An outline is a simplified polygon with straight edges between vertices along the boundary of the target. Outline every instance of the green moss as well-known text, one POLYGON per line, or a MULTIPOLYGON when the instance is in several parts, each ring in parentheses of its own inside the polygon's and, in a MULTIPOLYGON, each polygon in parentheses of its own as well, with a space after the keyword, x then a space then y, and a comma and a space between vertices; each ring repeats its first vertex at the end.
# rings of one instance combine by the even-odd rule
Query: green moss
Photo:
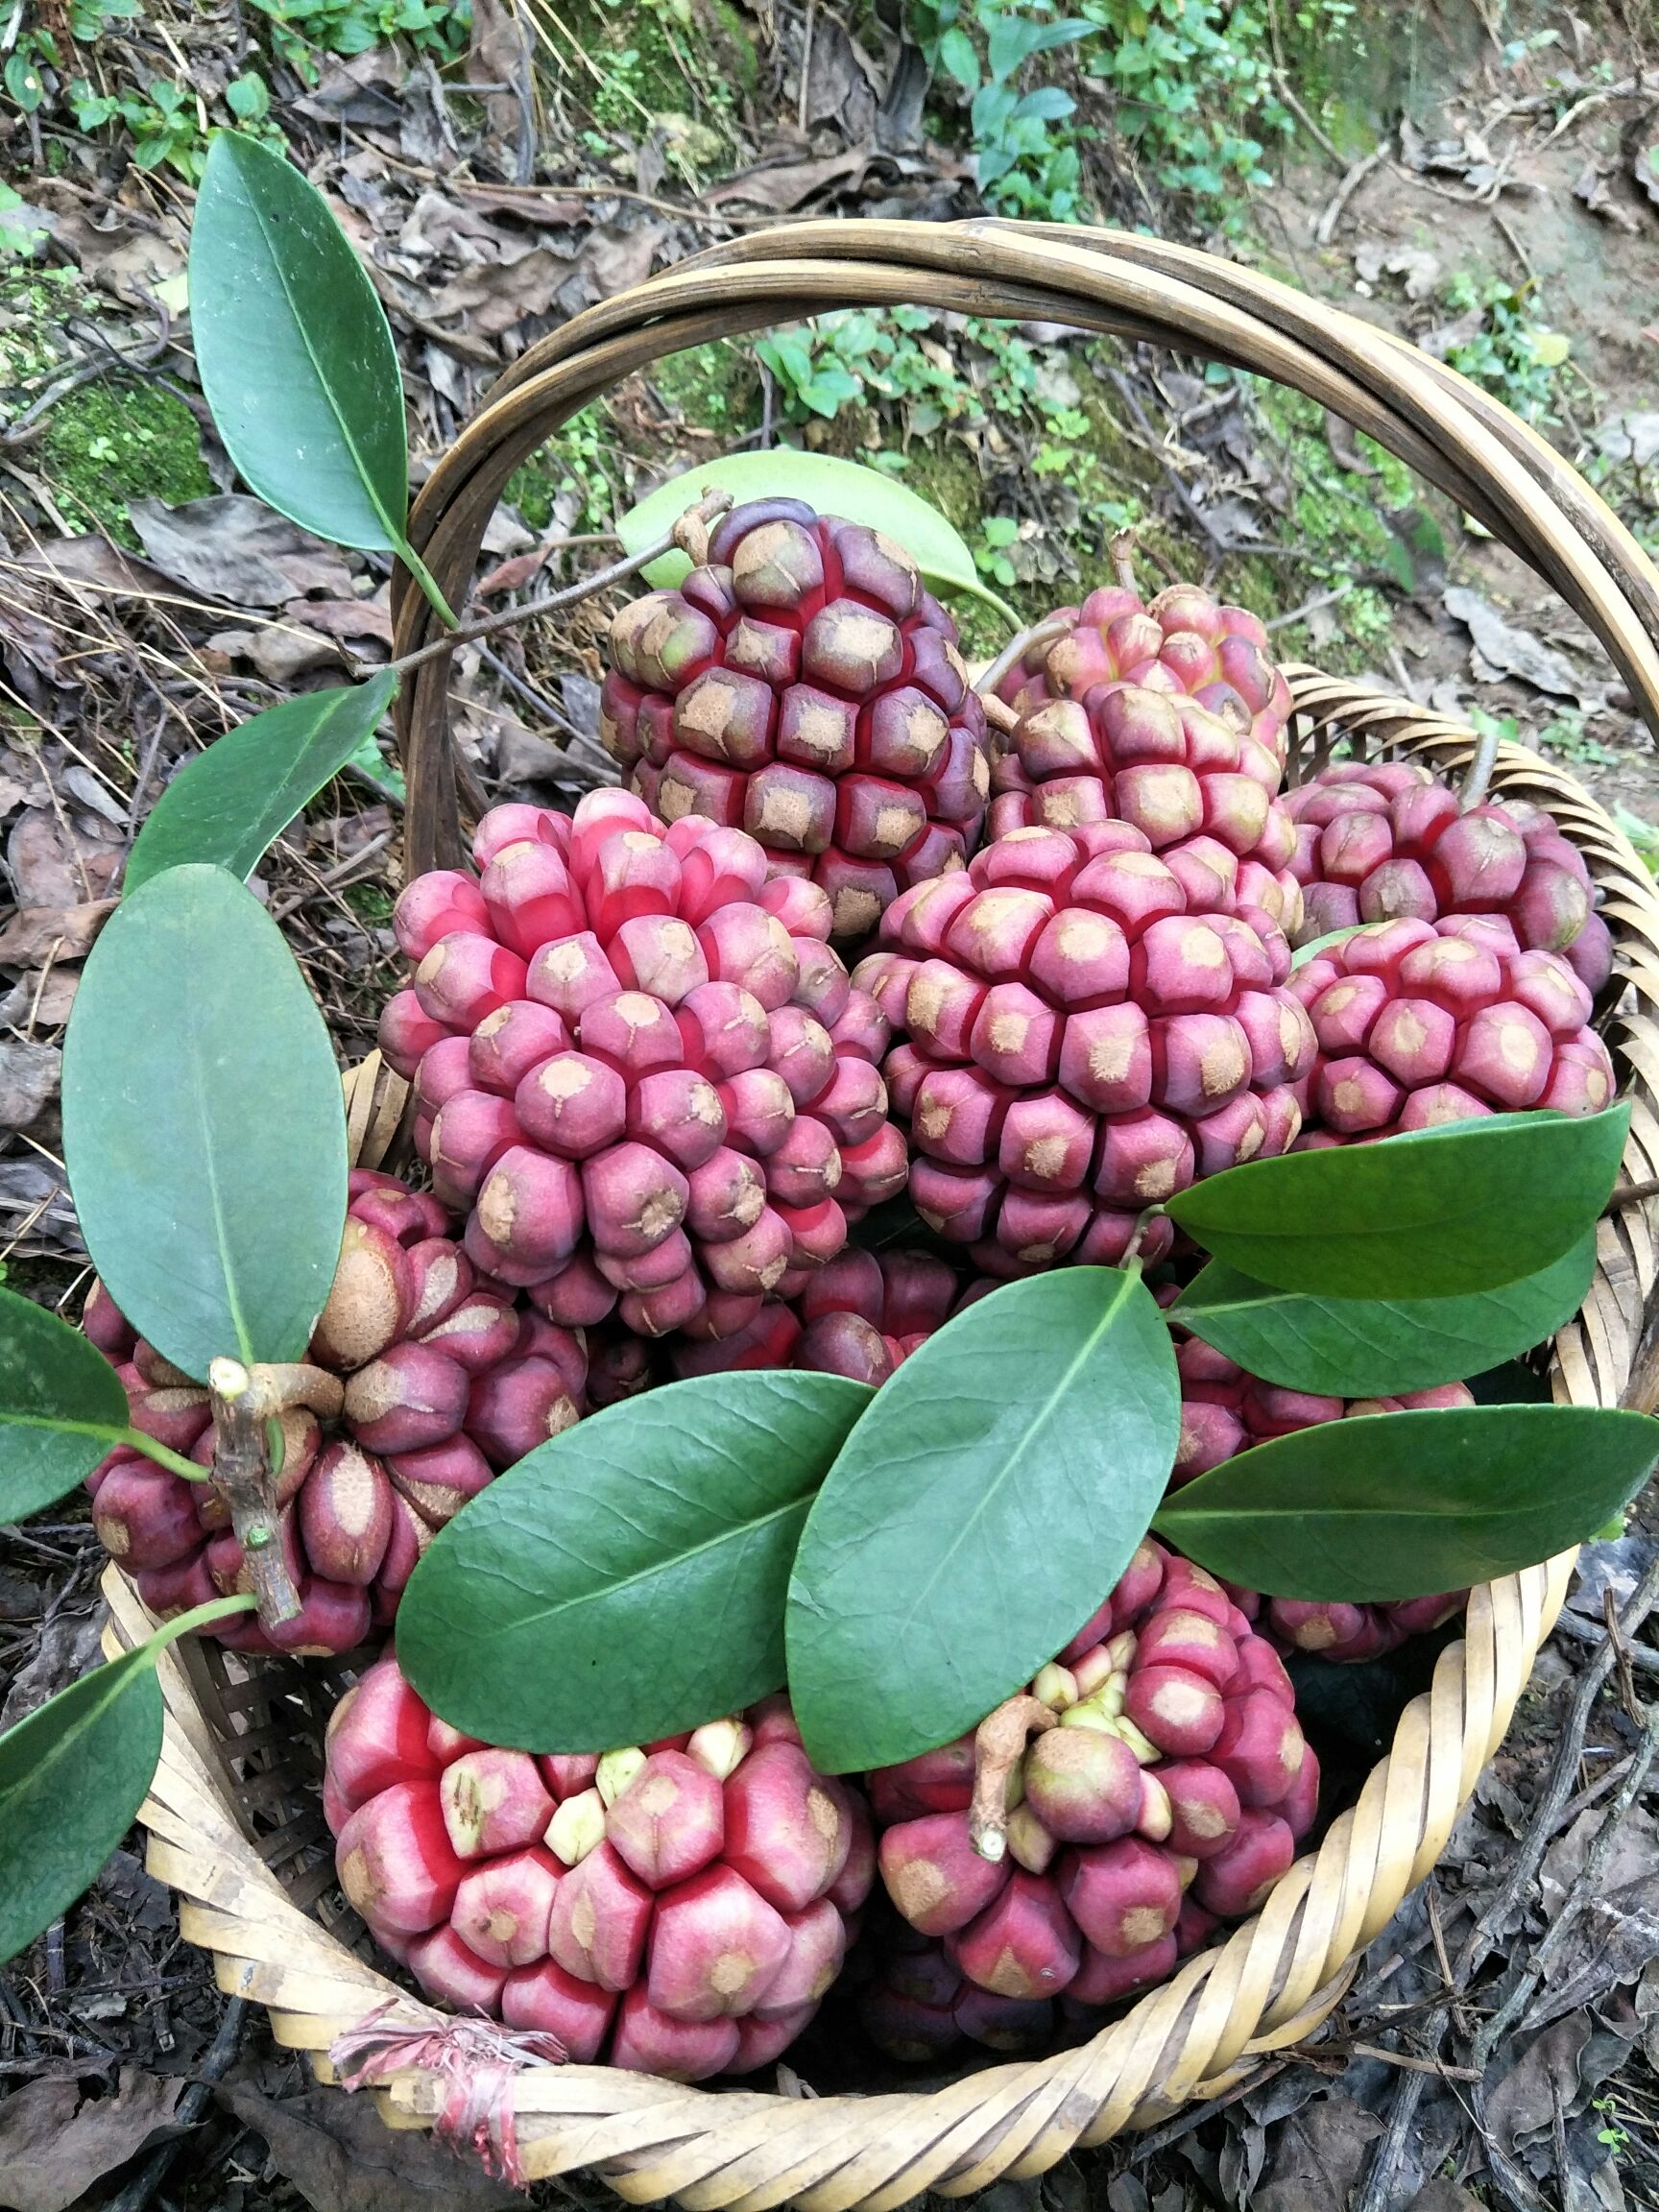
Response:
POLYGON ((657 393, 691 426, 714 431, 729 439, 739 437, 760 421, 759 379, 754 358, 747 347, 721 340, 667 356, 649 373, 657 393))
POLYGON ((185 403, 157 386, 112 379, 90 384, 67 396, 53 411, 41 449, 42 474, 71 523, 88 527, 95 517, 123 545, 135 549, 139 543, 126 506, 132 497, 155 496, 172 505, 212 493, 214 486, 201 456, 198 424, 185 403))

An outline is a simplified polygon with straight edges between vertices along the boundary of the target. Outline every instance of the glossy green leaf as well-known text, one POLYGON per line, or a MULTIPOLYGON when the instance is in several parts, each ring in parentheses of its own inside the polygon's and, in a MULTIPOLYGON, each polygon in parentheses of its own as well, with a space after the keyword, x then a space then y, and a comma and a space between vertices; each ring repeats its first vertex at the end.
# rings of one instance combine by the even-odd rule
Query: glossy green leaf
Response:
POLYGON ((203 389, 223 442, 243 479, 266 503, 320 536, 349 546, 397 550, 445 617, 449 613, 406 539, 407 445, 400 373, 390 327, 371 279, 321 194, 282 154, 242 133, 221 130, 212 138, 193 221, 189 272, 193 343, 203 389))
POLYGON ((1459 1122, 1376 1142, 1297 1152, 1230 1169, 1197 1183, 1167 1202, 1169 1217, 1216 1258, 1275 1287, 1326 1296, 1392 1300, 1453 1296, 1494 1289, 1540 1272, 1578 1244, 1605 1206, 1617 1179, 1630 1111, 1623 1104, 1587 1118, 1535 1111, 1459 1122))
POLYGON ((1356 1417, 1291 1433, 1240 1455, 1179 1489, 1161 1507, 1154 1527, 1178 1549, 1222 1577, 1280 1598, 1383 1602, 1457 1589, 1542 1561, 1590 1537, 1642 1487, 1659 1455, 1659 1426, 1647 1415, 1596 1407, 1512 1405, 1356 1417))
MULTIPOLYGON (((821 514, 855 519, 880 531, 909 551, 930 587, 968 592, 989 603, 1018 627, 1018 616, 979 580, 972 553, 958 532, 936 508, 905 485, 878 471, 837 457, 781 446, 759 451, 744 451, 698 465, 659 486, 618 519, 616 527, 627 552, 637 553, 667 533, 677 518, 709 490, 729 491, 737 502, 775 497, 801 499, 821 514)), ((641 573, 654 589, 677 585, 690 569, 686 556, 677 550, 663 555, 641 573)))
POLYGON ((152 1639, 69 1686, 0 1737, 0 1965, 14 1956, 60 1915, 90 1884, 135 1816, 153 1778, 162 1741, 163 1704, 155 1660, 166 1644, 195 1625, 250 1608, 251 1599, 216 1600, 170 1623, 152 1639))
POLYGON ((836 1376, 747 1371, 686 1381, 611 1407, 541 1447, 478 1496, 428 1548, 399 1605, 398 1662, 421 1694, 452 1725, 493 1743, 540 1751, 584 1752, 661 1739, 742 1708, 783 1683, 783 1599, 791 1562, 810 1500, 872 1392, 836 1376))
POLYGON ((216 740, 171 781, 152 811, 132 852, 124 880, 128 893, 169 867, 191 862, 213 863, 246 879, 276 837, 369 741, 395 695, 398 679, 388 670, 360 686, 317 690, 266 709, 216 740))
POLYGON ((0 1524, 20 1521, 63 1496, 125 1437, 131 1421, 126 1393, 108 1362, 81 1333, 29 1299, 0 1288, 0 1524))
POLYGON ((1109 1592, 1144 1532, 1173 1462, 1179 1429, 1178 1388, 1170 1337, 1154 1300, 1136 1275, 1079 1265, 1007 1286, 970 1308, 915 1352, 881 1389, 835 1462, 810 1513, 790 1584, 787 1629, 789 1688, 806 1746, 821 1770, 839 1772, 900 1762, 969 1729, 1063 1646, 1109 1592))
POLYGON ((190 257, 193 339, 204 390, 226 448, 248 485, 267 503, 322 537, 352 546, 393 548, 400 541, 407 500, 407 450, 400 376, 391 331, 372 282, 322 196, 285 156, 239 132, 215 132, 196 205, 190 257))
POLYGON ((1497 1289, 1459 1297, 1393 1301, 1323 1298, 1276 1289, 1214 1260, 1181 1294, 1169 1316, 1257 1377, 1286 1388, 1339 1397, 1374 1397, 1415 1391, 1464 1379, 1504 1361, 1548 1338, 1579 1310, 1595 1271, 1596 1247, 1593 1230, 1548 1268, 1497 1289))
POLYGON ((63 1066, 63 1139, 71 1185, 88 1252, 117 1306, 166 1358, 200 1380, 216 1355, 279 1362, 301 1356, 326 1296, 338 1259, 346 1201, 346 1128, 340 1079, 327 1031, 279 931, 252 894, 226 870, 195 864, 157 875, 120 904, 87 960, 69 1027, 63 1066))

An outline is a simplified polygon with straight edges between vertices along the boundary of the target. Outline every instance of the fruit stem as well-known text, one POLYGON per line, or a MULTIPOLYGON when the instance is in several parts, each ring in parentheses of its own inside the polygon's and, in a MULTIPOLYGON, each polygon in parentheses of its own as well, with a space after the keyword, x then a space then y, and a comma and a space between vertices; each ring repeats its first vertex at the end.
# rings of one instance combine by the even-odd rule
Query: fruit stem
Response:
POLYGON ((1138 594, 1139 590, 1133 562, 1135 536, 1133 531, 1126 530, 1116 533, 1110 541, 1109 551, 1117 581, 1122 589, 1138 594))
POLYGON ((974 685, 989 709, 991 699, 1005 677, 1034 648, 1046 645, 1070 634, 1071 626, 1070 620, 1057 616, 1048 618, 1019 633, 988 665, 974 685))
POLYGON ((269 1629, 297 1617, 301 1604, 284 1562, 279 1542, 271 1436, 276 1418, 289 1407, 306 1406, 325 1419, 338 1414, 343 1402, 343 1384, 325 1371, 299 1363, 247 1365, 232 1358, 219 1358, 209 1364, 208 1381, 215 1433, 213 1482, 230 1509, 232 1529, 244 1552, 261 1626, 269 1629))
POLYGON ((1127 1245, 1118 1264, 1120 1271, 1138 1276, 1142 1273, 1141 1247, 1146 1232, 1153 1221, 1163 1215, 1166 1210, 1160 1203, 1146 1208, 1137 1219, 1127 1245))
POLYGON ((202 1481, 208 1479, 209 1470, 201 1464, 191 1460, 134 1428, 129 1428, 122 1435, 122 1445, 136 1451, 175 1475, 191 1481, 202 1481))
POLYGON ((1010 1774, 1023 1756, 1028 1738, 1057 1725, 1058 1717, 1052 1708, 1023 1691, 1002 1702, 980 1724, 975 1733, 975 1767, 973 1796, 968 1815, 970 1839, 975 1854, 992 1863, 999 1862, 1006 1853, 1007 1791, 1010 1774))
POLYGON ((1461 810, 1467 811, 1482 804, 1485 800, 1496 762, 1500 734, 1496 727, 1489 724, 1480 733, 1460 789, 1459 798, 1461 810))
POLYGON ((1013 708, 993 694, 985 694, 981 700, 987 723, 1002 734, 1011 735, 1019 726, 1019 716, 1013 708))
POLYGON ((731 493, 711 491, 677 520, 671 530, 646 547, 568 587, 452 630, 427 645, 381 666, 348 661, 352 680, 360 682, 389 672, 399 674, 422 665, 464 645, 523 624, 544 613, 559 611, 625 580, 670 553, 689 550, 700 541, 707 548, 708 524, 733 504, 731 493))

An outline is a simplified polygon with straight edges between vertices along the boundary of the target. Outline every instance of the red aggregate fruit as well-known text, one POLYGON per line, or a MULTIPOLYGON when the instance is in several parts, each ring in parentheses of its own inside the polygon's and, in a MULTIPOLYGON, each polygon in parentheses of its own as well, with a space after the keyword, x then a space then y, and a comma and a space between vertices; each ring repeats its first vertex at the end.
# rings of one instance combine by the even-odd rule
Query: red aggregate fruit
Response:
POLYGON ((1009 1781, 1004 1856, 983 1857, 971 1843, 968 1815, 976 1758, 974 1736, 867 1776, 883 1887, 905 1927, 887 1946, 860 2012, 878 2046, 902 2056, 934 2056, 961 2033, 1028 2049, 1047 2031, 1033 2016, 962 2010, 951 1969, 972 1988, 1013 2005, 1061 1999, 1068 2017, 1080 2020, 1164 1978, 1221 1917, 1242 1917, 1287 1864, 1318 1815, 1318 1764, 1304 1741, 1283 1663, 1233 1597, 1205 1571, 1147 1539, 1096 1616, 1031 1683, 1029 1695, 1053 1715, 1053 1724, 1033 1733, 1009 1781))
POLYGON ((1509 921, 1520 948, 1560 953, 1594 995, 1611 974, 1612 938, 1595 908, 1595 893, 1583 856, 1546 811, 1525 801, 1502 801, 1464 808, 1456 793, 1416 763, 1392 761, 1334 763, 1286 796, 1286 805, 1297 830, 1297 849, 1291 866, 1304 891, 1303 941, 1363 923, 1407 919, 1433 922, 1457 914, 1500 914, 1509 921))
MULTIPOLYGON (((1473 1393, 1460 1382, 1381 1400, 1345 1400, 1269 1385, 1202 1340, 1177 1330, 1176 1357, 1182 1395, 1180 1440, 1169 1487, 1180 1486, 1257 1444, 1326 1422, 1401 1410, 1455 1409, 1475 1405, 1473 1393)), ((1467 1594, 1460 1591, 1423 1599, 1373 1604, 1269 1599, 1262 1602, 1248 1662, 1251 1680, 1237 1677, 1226 1686, 1235 1694, 1257 1689, 1293 1704, 1292 1688, 1263 1637, 1282 1647, 1341 1663, 1372 1658, 1456 1615, 1467 1594)))
POLYGON ((1114 820, 1135 825, 1184 883, 1192 910, 1262 915, 1289 934, 1298 927, 1303 901, 1291 865, 1296 830, 1277 794, 1286 760, 1290 696, 1259 619, 1241 609, 1218 605, 1196 586, 1177 584, 1144 605, 1131 584, 1117 584, 1050 618, 1068 625, 1059 637, 1033 645, 1001 683, 1000 693, 1021 717, 993 774, 992 835, 1030 826, 1073 829, 1114 820))
MULTIPOLYGON (((275 1484, 284 1553, 302 1609, 274 1639, 248 1616, 211 1626, 206 1632, 245 1652, 276 1648, 328 1653, 351 1648, 394 1621, 402 1590, 430 1537, 502 1469, 574 1422, 585 1408, 586 1355, 581 1334, 516 1308, 513 1291, 481 1283, 436 1199, 381 1173, 353 1170, 340 1262, 309 1350, 312 1361, 343 1377, 346 1402, 337 1432, 325 1437, 312 1414, 296 1410, 282 1416, 283 1455, 275 1484)), ((163 1617, 249 1584, 225 1498, 207 1482, 191 1483, 121 1448, 89 1479, 95 1526, 108 1551, 133 1575, 140 1598, 163 1617)), ((103 1350, 133 1350, 134 1360, 118 1368, 136 1427, 209 1467, 213 1444, 207 1393, 187 1382, 156 1383, 141 1369, 160 1370, 96 1285, 87 1302, 88 1328, 103 1350)))
POLYGON ((324 1797, 345 1894, 434 1998, 556 2035, 571 2060, 649 2069, 686 2080, 770 2064, 804 2029, 837 1974, 875 1875, 875 1851, 867 1811, 855 1791, 813 1773, 781 1698, 654 1747, 606 1755, 530 1755, 477 1743, 435 1718, 387 1653, 365 1671, 328 1724, 324 1797))
POLYGON ((1520 950, 1510 923, 1503 915, 1460 915, 1436 923, 1409 918, 1370 926, 1314 954, 1292 976, 1291 989, 1306 1007, 1317 1041, 1317 1060, 1305 1089, 1310 1144, 1363 1141, 1505 1112, 1539 1109, 1589 1116, 1611 1104, 1617 1084, 1607 1047, 1591 1025, 1591 993, 1563 957, 1544 950, 1520 950))
POLYGON ((889 1025, 830 949, 830 902, 813 884, 768 880, 768 857, 752 837, 690 814, 667 829, 636 795, 607 789, 588 794, 571 816, 514 805, 485 816, 474 840, 485 921, 433 939, 429 914, 454 912, 415 881, 400 898, 394 925, 416 968, 415 1000, 445 1031, 415 1063, 385 1046, 434 1109, 416 1130, 441 1197, 467 1214, 465 1251, 490 1292, 522 1287, 539 1312, 568 1330, 596 1326, 614 1311, 631 1335, 654 1338, 687 1327, 717 1300, 722 1336, 754 1319, 769 1293, 789 1294, 845 1244, 848 1221, 903 1188, 908 1164, 879 1070, 889 1025), (517 966, 509 989, 448 990, 449 968, 498 978, 490 949, 517 966))
POLYGON ((779 497, 737 506, 715 526, 707 560, 673 589, 659 590, 623 608, 612 625, 611 668, 601 694, 601 737, 655 812, 671 822, 693 814, 757 839, 779 882, 776 910, 788 914, 796 902, 788 883, 802 878, 827 894, 837 942, 867 936, 897 891, 963 864, 977 841, 990 786, 984 712, 967 679, 951 619, 926 590, 911 555, 880 533, 779 497))
MULTIPOLYGON (((966 871, 906 892, 886 913, 879 947, 854 973, 903 1038, 883 1064, 895 1111, 907 1118, 913 1148, 910 1197, 935 1233, 969 1247, 976 1266, 999 1276, 1025 1274, 1064 1260, 1114 1263, 1123 1257, 1142 1213, 1211 1172, 1288 1149, 1302 1128, 1302 1094, 1315 1056, 1314 1037, 1297 998, 1286 987, 1290 951, 1275 925, 1195 906, 1183 883, 1136 829, 1099 822, 1079 830, 1019 830, 982 851, 966 871)), ((1168 1248, 1167 1223, 1151 1223, 1142 1249, 1149 1260, 1168 1248)))

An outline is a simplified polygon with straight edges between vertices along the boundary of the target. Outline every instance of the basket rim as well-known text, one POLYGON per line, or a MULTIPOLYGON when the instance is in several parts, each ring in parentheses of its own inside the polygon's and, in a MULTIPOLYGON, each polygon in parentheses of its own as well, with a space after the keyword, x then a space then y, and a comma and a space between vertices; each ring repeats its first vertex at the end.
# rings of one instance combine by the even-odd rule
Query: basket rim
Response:
MULTIPOLYGON (((1506 1725, 1566 1595, 1575 1551, 1472 1591, 1464 1633, 1439 1655, 1431 1689, 1407 1705, 1389 1750, 1313 1852, 1298 1859, 1257 1912, 1085 2042, 1046 2058, 981 2067, 942 2088, 799 2100, 740 2088, 716 2092, 596 2066, 533 2067, 513 2077, 506 2096, 525 2172, 532 2179, 590 2166, 632 2202, 673 2197, 696 2210, 799 2203, 815 2212, 885 2212, 928 2187, 952 2196, 1043 2171, 1077 2144, 1091 2146, 1238 2084, 1262 2054, 1307 2036, 1342 1998, 1363 1949, 1432 1866, 1506 1725)), ((325 2055, 336 2034, 384 2005, 395 2022, 434 2027, 446 2016, 396 1987, 299 1909, 257 1856, 215 1778, 211 1733, 180 1654, 168 1650, 159 1666, 167 1717, 162 1762, 143 1809, 152 1872, 180 1892, 181 1933, 213 1953, 220 1988, 268 2005, 277 2041, 307 2053, 320 2079, 336 2080, 325 2055)), ((1623 1001, 1612 1020, 1639 1109, 1624 1165, 1632 1182, 1659 1174, 1659 893, 1627 838, 1577 781, 1527 748, 1504 741, 1499 747, 1492 790, 1546 804, 1585 853, 1616 933, 1623 1001)), ((1658 1262, 1651 1201, 1635 1201, 1603 1221, 1597 1277, 1584 1310, 1557 1334, 1550 1362, 1557 1399, 1613 1404, 1624 1387, 1658 1262)), ((1332 731, 1382 736, 1387 749, 1455 771, 1479 742, 1469 727, 1299 663, 1287 665, 1303 746, 1332 731)), ((410 2067, 374 2092, 390 2125, 428 2127, 443 2116, 448 2090, 439 2073, 410 2067)), ((110 1608, 106 1651, 132 1647, 152 1624, 132 1585, 112 1563, 103 1578, 110 1608)), ((384 1147, 397 1114, 373 1079, 352 1087, 353 1141, 384 1147)))

